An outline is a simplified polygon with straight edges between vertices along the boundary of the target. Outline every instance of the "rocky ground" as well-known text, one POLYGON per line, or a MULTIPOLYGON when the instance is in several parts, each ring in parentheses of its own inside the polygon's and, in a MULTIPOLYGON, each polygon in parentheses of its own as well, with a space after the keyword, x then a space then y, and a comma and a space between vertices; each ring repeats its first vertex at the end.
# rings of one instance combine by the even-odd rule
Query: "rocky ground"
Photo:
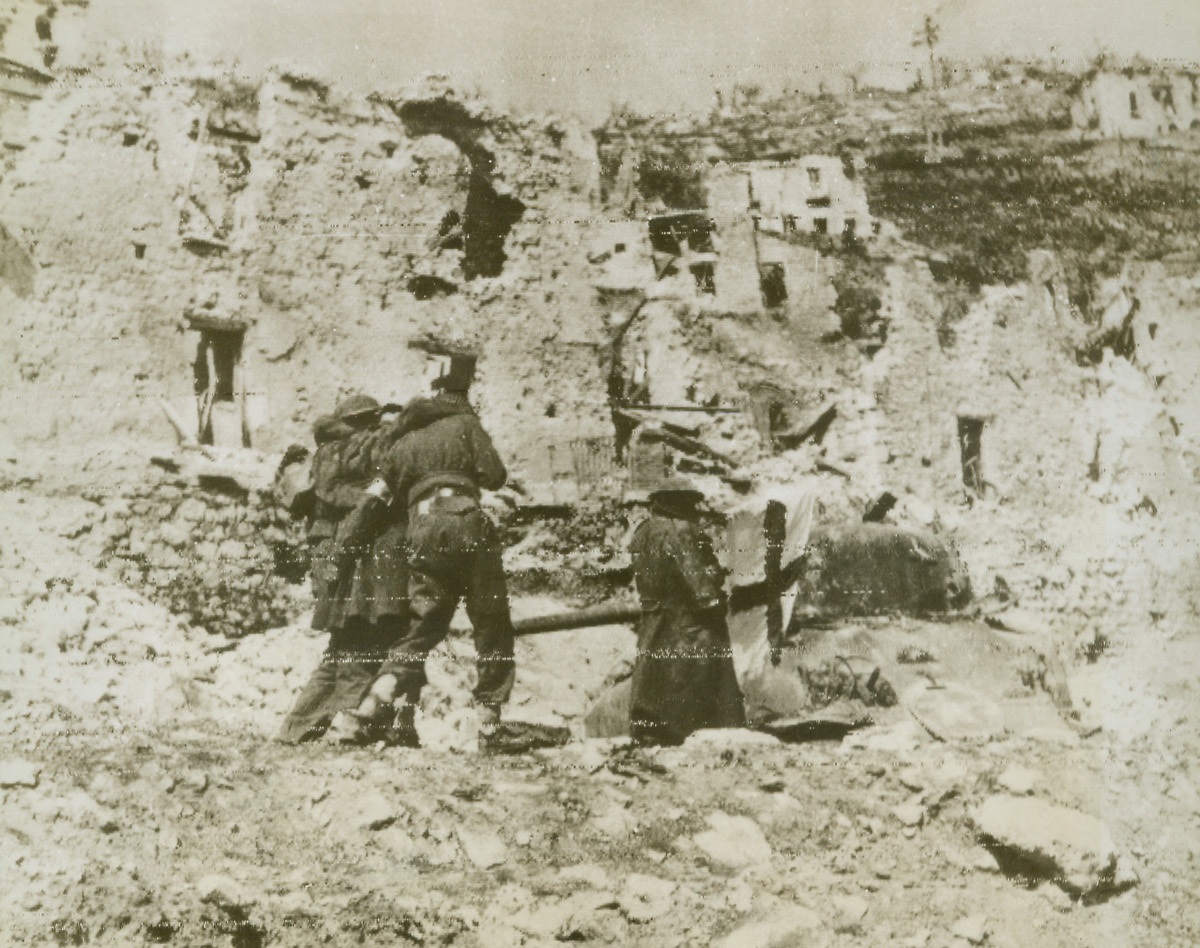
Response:
MULTIPOLYGON (((429 750, 282 747, 269 739, 324 645, 299 623, 234 641, 190 627, 83 556, 82 507, 62 460, 44 456, 46 472, 9 457, 0 511, 1 617, 8 648, 0 672, 0 881, 7 896, 0 923, 4 943, 250 945, 372 944, 737 946, 832 945, 964 946, 1194 944, 1200 925, 1193 889, 1200 803, 1194 788, 1196 632, 1183 622, 1132 629, 1071 676, 1081 722, 1004 730, 924 727, 902 706, 842 740, 789 745, 755 732, 700 734, 679 749, 635 750, 619 740, 585 740, 580 723, 590 697, 632 648, 632 635, 616 627, 523 639, 512 717, 571 726, 576 738, 560 749, 495 759, 474 752, 475 722, 465 700, 470 644, 456 639, 438 655, 419 725, 429 750)), ((980 623, 939 624, 938 634, 978 642, 980 623)), ((566 604, 523 595, 514 609, 529 615, 566 604)))

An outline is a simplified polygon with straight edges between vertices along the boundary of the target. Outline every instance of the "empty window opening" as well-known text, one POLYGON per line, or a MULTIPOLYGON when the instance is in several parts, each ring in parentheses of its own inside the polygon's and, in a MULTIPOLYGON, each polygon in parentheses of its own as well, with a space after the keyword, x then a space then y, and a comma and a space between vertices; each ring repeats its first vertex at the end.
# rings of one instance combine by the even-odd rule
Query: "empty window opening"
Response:
POLYGON ((248 433, 243 423, 242 345, 244 333, 242 329, 202 329, 196 356, 193 366, 195 391, 199 415, 198 433, 201 444, 221 444, 225 446, 249 446, 248 433))
POLYGON ((702 212, 683 212, 652 217, 648 225, 652 249, 657 252, 677 256, 683 255, 685 249, 700 253, 708 253, 713 251, 713 239, 714 223, 702 212))
POLYGON ((372 183, 371 177, 365 173, 360 173, 353 179, 360 189, 368 189, 372 183))
POLYGON ((831 206, 831 198, 828 196, 820 196, 816 197, 811 197, 807 199, 807 206, 817 208, 815 207, 826 208, 831 206))
POLYGON ((843 230, 843 234, 848 237, 852 237, 856 236, 857 228, 857 220, 851 216, 844 221, 843 230))
POLYGON ((134 242, 133 246, 136 259, 144 259, 147 245, 142 242, 134 242))
POLYGON ((626 251, 626 244, 621 242, 617 242, 614 247, 614 253, 622 253, 626 251))
POLYGON ((1138 104, 1136 92, 1129 92, 1129 98, 1130 116, 1133 118, 1138 118, 1139 116, 1138 104))
POLYGON ((715 295, 715 266, 710 262, 701 262, 694 265, 690 268, 693 275, 698 293, 710 295, 715 295))
POLYGON ((797 218, 793 215, 785 215, 782 220, 782 230, 784 234, 788 234, 796 232, 797 226, 797 218))
POLYGON ((817 234, 828 234, 828 222, 827 218, 822 217, 818 217, 813 219, 813 232, 817 234))
POLYGON ((984 480, 982 468, 982 437, 985 421, 982 417, 959 415, 957 422, 964 485, 973 493, 982 496, 984 492, 984 480))
POLYGON ((821 181, 820 169, 811 167, 806 169, 810 185, 819 185, 821 181))
POLYGON ((134 129, 127 129, 123 131, 123 147, 131 147, 137 144, 140 139, 140 132, 134 129))
POLYGON ((784 267, 781 262, 763 263, 759 268, 760 284, 764 305, 768 308, 782 306, 788 299, 784 267))

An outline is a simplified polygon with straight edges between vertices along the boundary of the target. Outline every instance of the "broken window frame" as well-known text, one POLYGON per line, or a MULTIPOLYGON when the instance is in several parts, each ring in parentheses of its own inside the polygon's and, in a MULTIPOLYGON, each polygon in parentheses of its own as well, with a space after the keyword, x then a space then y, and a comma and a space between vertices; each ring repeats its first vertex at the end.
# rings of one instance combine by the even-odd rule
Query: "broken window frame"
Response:
POLYGON ((189 318, 189 323, 200 335, 193 364, 193 386, 197 407, 197 439, 201 444, 214 445, 214 433, 212 425, 212 409, 215 404, 236 404, 241 430, 242 447, 250 447, 249 431, 246 412, 246 391, 244 361, 246 325, 235 321, 195 318, 189 318))

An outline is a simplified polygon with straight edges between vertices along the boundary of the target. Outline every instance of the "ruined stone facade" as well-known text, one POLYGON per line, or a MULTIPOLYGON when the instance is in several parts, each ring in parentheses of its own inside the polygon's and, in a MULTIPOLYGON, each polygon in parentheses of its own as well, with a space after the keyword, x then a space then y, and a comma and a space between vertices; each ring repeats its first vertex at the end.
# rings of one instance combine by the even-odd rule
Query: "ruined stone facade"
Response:
POLYGON ((810 155, 787 163, 748 163, 737 168, 748 175, 750 184, 749 209, 761 231, 785 235, 790 233, 842 235, 864 239, 872 236, 873 222, 869 211, 866 192, 861 180, 849 177, 840 157, 810 155))
POLYGON ((1200 128, 1200 75, 1189 72, 1132 73, 1128 72, 1099 72, 1085 86, 1071 109, 1072 120, 1076 127, 1094 132, 1105 138, 1153 138, 1177 132, 1200 128))
POLYGON ((15 361, 7 368, 5 421, 14 432, 68 435, 166 434, 159 400, 204 438, 204 396, 217 404, 215 439, 269 449, 308 439, 308 425, 347 391, 366 390, 381 398, 403 400, 427 390, 430 351, 452 344, 480 349, 480 409, 518 471, 541 460, 548 445, 608 430, 598 352, 601 328, 579 245, 579 223, 589 219, 596 167, 587 136, 558 121, 520 124, 490 116, 437 90, 399 101, 341 96, 307 77, 279 74, 255 81, 130 69, 52 88, 37 112, 38 131, 0 186, 5 230, 4 294, 30 296, 4 330, 15 361), (503 233, 486 232, 501 203, 510 208, 503 233))

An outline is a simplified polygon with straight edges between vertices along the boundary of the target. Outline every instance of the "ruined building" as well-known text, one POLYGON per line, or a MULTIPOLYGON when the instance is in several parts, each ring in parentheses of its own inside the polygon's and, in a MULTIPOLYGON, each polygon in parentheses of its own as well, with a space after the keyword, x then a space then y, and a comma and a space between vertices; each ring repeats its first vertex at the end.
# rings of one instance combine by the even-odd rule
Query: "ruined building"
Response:
POLYGON ((1152 138, 1200 128, 1200 76, 1194 72, 1180 71, 1136 72, 1099 71, 1085 85, 1071 108, 1072 121, 1076 127, 1109 138, 1152 138))

